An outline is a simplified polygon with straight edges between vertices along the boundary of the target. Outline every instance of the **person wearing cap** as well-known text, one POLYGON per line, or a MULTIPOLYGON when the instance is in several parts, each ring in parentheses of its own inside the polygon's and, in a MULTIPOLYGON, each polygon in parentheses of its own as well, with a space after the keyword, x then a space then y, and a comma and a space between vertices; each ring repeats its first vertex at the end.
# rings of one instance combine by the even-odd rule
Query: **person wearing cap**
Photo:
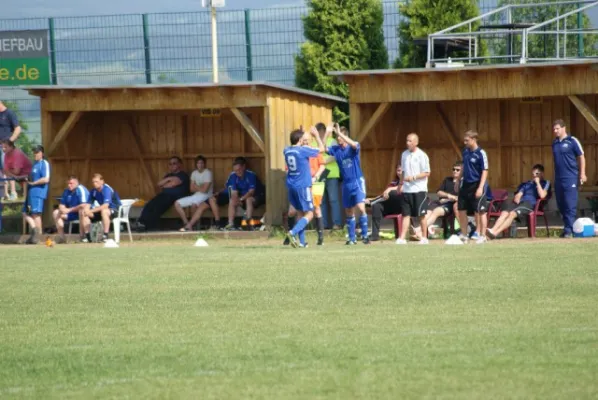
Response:
POLYGON ((27 198, 23 206, 23 216, 30 228, 30 236, 25 244, 35 244, 39 242, 38 235, 42 233, 42 221, 41 216, 43 212, 44 202, 47 197, 50 178, 50 166, 47 160, 44 159, 44 148, 40 145, 36 145, 33 150, 35 162, 32 167, 31 174, 31 180, 27 182, 28 188, 27 198))
MULTIPOLYGON (((20 135, 22 129, 21 128, 16 113, 8 108, 0 99, 0 142, 8 140, 14 143, 20 135)), ((10 200, 16 200, 17 196, 15 182, 10 180, 10 184, 6 184, 7 189, 10 185, 10 194, 8 190, 4 191, 10 200)), ((4 169, 5 153, 0 148, 0 178, 3 175, 2 170, 4 169)))

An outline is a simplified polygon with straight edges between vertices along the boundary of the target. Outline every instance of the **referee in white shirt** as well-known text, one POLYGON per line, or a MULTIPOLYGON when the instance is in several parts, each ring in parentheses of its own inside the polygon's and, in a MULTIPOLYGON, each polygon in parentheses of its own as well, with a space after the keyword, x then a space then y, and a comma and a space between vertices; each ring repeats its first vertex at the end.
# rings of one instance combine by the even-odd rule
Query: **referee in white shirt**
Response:
POLYGON ((430 166, 429 159, 426 153, 418 148, 419 138, 417 134, 412 133, 407 136, 406 144, 408 149, 402 153, 401 162, 403 169, 403 184, 401 188, 404 198, 402 213, 403 218, 402 229, 399 239, 396 240, 396 244, 406 244, 406 238, 410 225, 410 217, 419 217, 422 231, 422 237, 419 243, 428 245, 426 219, 425 221, 428 204, 428 178, 430 174, 430 166))

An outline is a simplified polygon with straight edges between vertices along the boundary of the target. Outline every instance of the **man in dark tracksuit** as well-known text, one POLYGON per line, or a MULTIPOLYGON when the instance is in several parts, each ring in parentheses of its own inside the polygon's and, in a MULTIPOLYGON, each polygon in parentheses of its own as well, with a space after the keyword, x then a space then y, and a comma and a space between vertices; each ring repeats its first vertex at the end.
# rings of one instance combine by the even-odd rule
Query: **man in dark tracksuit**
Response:
POLYGON ((580 143, 575 137, 568 135, 565 124, 563 120, 556 120, 553 124, 553 132, 555 136, 552 146, 555 173, 554 180, 554 186, 558 209, 562 216, 564 224, 564 229, 561 237, 572 237, 572 227, 576 217, 577 212, 578 194, 578 185, 585 183, 587 179, 585 171, 585 159, 582 147, 580 143))

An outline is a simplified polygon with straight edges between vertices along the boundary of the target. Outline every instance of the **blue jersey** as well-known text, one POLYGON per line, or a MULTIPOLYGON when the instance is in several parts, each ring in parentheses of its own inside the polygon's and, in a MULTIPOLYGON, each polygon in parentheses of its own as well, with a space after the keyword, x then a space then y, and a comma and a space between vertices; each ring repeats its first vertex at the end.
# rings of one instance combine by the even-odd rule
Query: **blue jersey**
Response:
POLYGON ((467 183, 473 183, 481 181, 482 174, 484 170, 488 170, 488 159, 485 151, 479 147, 475 150, 471 150, 467 148, 463 149, 462 155, 463 161, 463 172, 462 170, 463 181, 467 183))
MULTIPOLYGON (((43 159, 35 162, 32 167, 31 178, 31 182, 36 181, 43 178, 50 178, 50 167, 49 162, 43 159)), ((47 198, 49 183, 45 183, 40 185, 33 185, 29 186, 28 191, 29 196, 43 199, 47 198)))
POLYGON ((254 172, 247 169, 242 177, 240 177, 234 173, 234 172, 230 174, 228 179, 226 183, 226 188, 234 191, 238 191, 239 195, 242 196, 246 194, 249 190, 254 189, 254 195, 264 194, 264 187, 260 180, 254 172))
POLYGON ((357 144, 356 148, 346 145, 344 148, 339 145, 328 147, 328 153, 335 158, 340 168, 341 175, 343 180, 343 186, 352 187, 356 187, 360 185, 363 177, 363 174, 360 165, 360 159, 359 155, 360 151, 360 145, 357 144))
POLYGON ((94 188, 91 192, 89 198, 88 203, 93 205, 95 200, 99 205, 108 204, 110 209, 118 209, 121 204, 120 199, 118 195, 108 184, 104 184, 100 191, 94 188))
POLYGON ((568 136, 561 140, 557 139, 553 140, 552 148, 554 160, 555 181, 561 181, 576 182, 579 178, 579 170, 576 158, 584 154, 581 144, 574 136, 568 136))
POLYGON ((78 205, 87 203, 89 199, 89 191, 83 185, 79 185, 72 191, 68 189, 68 188, 64 190, 63 194, 61 198, 60 203, 61 204, 68 208, 72 208, 78 206, 78 205))
MULTIPOLYGON (((519 185, 516 193, 522 193, 522 196, 520 202, 527 202, 533 205, 541 198, 538 192, 536 183, 533 181, 528 181, 519 185)), ((540 180, 540 184, 543 189, 548 192, 550 191, 550 182, 546 180, 540 180)))
POLYGON ((315 148, 304 146, 291 146, 286 148, 285 148, 283 152, 288 171, 286 182, 288 188, 307 188, 312 186, 311 170, 310 165, 309 158, 318 156, 319 150, 315 148))

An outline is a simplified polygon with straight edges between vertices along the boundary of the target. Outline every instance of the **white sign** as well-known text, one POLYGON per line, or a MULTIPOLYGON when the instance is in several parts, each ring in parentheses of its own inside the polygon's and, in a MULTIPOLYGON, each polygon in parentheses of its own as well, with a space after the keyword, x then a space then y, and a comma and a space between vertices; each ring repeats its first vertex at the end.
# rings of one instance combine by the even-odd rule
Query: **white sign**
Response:
POLYGON ((220 8, 225 6, 225 0, 202 0, 202 7, 211 7, 220 8))

